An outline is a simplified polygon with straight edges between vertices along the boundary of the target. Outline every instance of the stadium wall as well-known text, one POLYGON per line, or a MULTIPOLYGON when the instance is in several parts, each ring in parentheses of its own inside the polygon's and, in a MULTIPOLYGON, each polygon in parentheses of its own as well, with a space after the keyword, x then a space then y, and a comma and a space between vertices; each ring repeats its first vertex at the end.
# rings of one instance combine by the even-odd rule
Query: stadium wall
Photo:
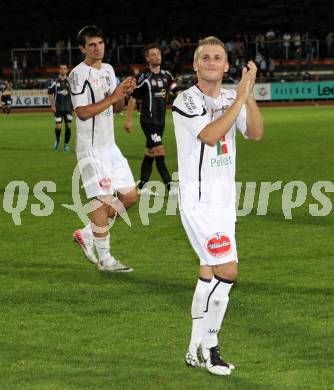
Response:
POLYGON ((12 107, 18 108, 41 107, 50 107, 50 103, 47 92, 47 89, 38 89, 34 90, 14 90, 12 93, 12 107))
MULTIPOLYGON (((334 100, 334 81, 324 81, 322 82, 302 82, 280 83, 257 83, 254 88, 255 97, 257 101, 287 101, 310 100, 334 100)), ((46 88, 41 90, 14 90, 12 96, 13 102, 12 106, 16 108, 27 108, 50 107, 50 104, 46 88)), ((236 89, 236 84, 228 84, 224 86, 228 89, 236 89)))

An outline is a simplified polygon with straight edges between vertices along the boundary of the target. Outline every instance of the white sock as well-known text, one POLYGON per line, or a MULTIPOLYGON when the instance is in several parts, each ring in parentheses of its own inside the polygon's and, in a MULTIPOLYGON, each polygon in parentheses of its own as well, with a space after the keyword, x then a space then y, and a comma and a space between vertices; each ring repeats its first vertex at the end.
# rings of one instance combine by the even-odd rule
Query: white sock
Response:
POLYGON ((202 344, 204 354, 204 349, 209 349, 218 345, 218 335, 220 331, 224 317, 227 307, 229 299, 228 295, 230 290, 233 285, 232 281, 228 281, 215 275, 212 280, 210 284, 210 292, 209 292, 205 310, 203 329, 204 329, 202 344))
POLYGON ((194 292, 191 310, 192 318, 192 328, 191 339, 189 347, 189 350, 196 354, 198 347, 201 343, 204 331, 203 329, 204 321, 204 313, 205 307, 210 289, 210 280, 208 279, 199 278, 194 292))
POLYGON ((94 235, 94 243, 98 254, 99 260, 101 263, 106 264, 112 262, 112 259, 110 253, 110 234, 106 235, 108 236, 102 237, 95 237, 94 235))
POLYGON ((91 223, 87 223, 89 224, 87 225, 82 229, 81 230, 85 236, 90 237, 90 235, 93 239, 93 233, 91 227, 91 223))

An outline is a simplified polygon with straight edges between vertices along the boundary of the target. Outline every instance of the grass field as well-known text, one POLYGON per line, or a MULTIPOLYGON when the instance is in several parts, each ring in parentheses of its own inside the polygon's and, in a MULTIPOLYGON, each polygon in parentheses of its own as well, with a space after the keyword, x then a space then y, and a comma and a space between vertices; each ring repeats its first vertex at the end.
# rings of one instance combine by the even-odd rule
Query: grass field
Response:
MULTIPOLYGON (((84 259, 79 248, 71 243, 72 232, 82 224, 77 216, 61 204, 72 204, 71 177, 75 162, 75 153, 52 152, 53 136, 53 120, 51 114, 14 114, 8 118, 0 117, 0 182, 1 190, 0 217, 1 236, 0 245, 1 262, 0 285, 1 292, 0 341, 0 389, 241 389, 333 389, 334 334, 333 239, 334 225, 333 212, 324 217, 311 217, 308 210, 309 203, 317 203, 310 194, 312 184, 318 180, 333 181, 334 107, 264 108, 266 135, 261 143, 250 143, 239 138, 237 177, 238 181, 275 182, 304 181, 308 187, 308 195, 304 205, 292 211, 293 218, 285 221, 281 207, 282 191, 277 191, 270 196, 269 208, 267 216, 256 216, 256 207, 250 215, 238 219, 239 278, 231 294, 228 312, 221 336, 221 346, 224 356, 238 367, 230 377, 215 377, 203 370, 186 368, 183 362, 190 334, 190 309, 198 262, 183 232, 178 216, 165 216, 165 210, 150 216, 150 226, 142 226, 137 207, 129 211, 132 227, 119 220, 111 231, 112 254, 136 269, 134 273, 119 275, 99 273, 84 259), (27 207, 21 215, 22 225, 15 226, 10 214, 4 212, 2 200, 4 189, 13 180, 25 181, 30 189, 27 207), (31 191, 39 180, 50 180, 56 183, 57 191, 48 195, 54 200, 54 212, 49 217, 36 217, 31 214, 31 205, 39 203, 31 191)), ((134 175, 138 179, 143 147, 143 137, 138 127, 134 134, 128 135, 121 129, 124 117, 116 117, 116 135, 118 143, 130 162, 134 175)), ((176 171, 176 153, 169 112, 165 140, 168 153, 167 163, 171 171, 176 171)), ((328 194, 333 204, 334 195, 328 194)))

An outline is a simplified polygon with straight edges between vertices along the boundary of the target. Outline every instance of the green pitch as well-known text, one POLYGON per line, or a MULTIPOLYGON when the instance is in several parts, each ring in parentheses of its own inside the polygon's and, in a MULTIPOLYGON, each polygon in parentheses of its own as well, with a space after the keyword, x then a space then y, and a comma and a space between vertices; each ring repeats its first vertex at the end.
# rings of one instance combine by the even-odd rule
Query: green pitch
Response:
MULTIPOLYGON (((267 216, 256 216, 259 183, 257 187, 254 208, 249 215, 238 219, 239 278, 233 290, 221 337, 222 355, 238 367, 230 377, 214 377, 204 370, 187 368, 183 361, 190 334, 190 310, 198 263, 183 231, 178 216, 166 216, 166 203, 159 213, 150 215, 150 226, 142 226, 137 207, 130 210, 131 228, 120 219, 111 231, 112 254, 136 269, 133 273, 121 275, 99 273, 83 257, 79 248, 71 243, 72 232, 82 225, 76 214, 62 207, 62 203, 72 204, 71 179, 76 154, 50 150, 53 143, 53 118, 51 114, 14 114, 9 117, 0 116, 0 180, 1 190, 0 217, 1 236, 0 245, 1 269, 0 278, 1 300, 0 331, 0 389, 192 389, 333 389, 333 322, 333 234, 334 230, 333 211, 326 217, 311 217, 308 204, 320 204, 311 195, 312 183, 319 181, 333 181, 334 107, 264 108, 266 135, 261 143, 247 142, 238 137, 237 181, 270 182, 282 181, 282 186, 291 181, 304 181, 307 187, 307 198, 302 206, 292 210, 292 219, 285 220, 282 210, 282 190, 270 194, 267 216), (26 182, 30 190, 26 210, 21 213, 21 226, 15 226, 11 215, 4 211, 2 200, 5 187, 13 180, 26 182), (42 204, 33 196, 33 188, 40 180, 56 182, 56 192, 48 194, 54 202, 54 211, 49 217, 38 217, 31 214, 31 204, 42 204)), ((125 117, 116 116, 116 138, 121 149, 128 159, 137 180, 143 153, 144 140, 137 121, 136 131, 130 135, 121 130, 125 117)), ((171 171, 176 171, 176 152, 169 112, 165 140, 167 151, 167 163, 171 171)), ((328 193, 330 200, 334 204, 334 193, 328 193)), ((158 179, 155 168, 153 179, 158 179)))

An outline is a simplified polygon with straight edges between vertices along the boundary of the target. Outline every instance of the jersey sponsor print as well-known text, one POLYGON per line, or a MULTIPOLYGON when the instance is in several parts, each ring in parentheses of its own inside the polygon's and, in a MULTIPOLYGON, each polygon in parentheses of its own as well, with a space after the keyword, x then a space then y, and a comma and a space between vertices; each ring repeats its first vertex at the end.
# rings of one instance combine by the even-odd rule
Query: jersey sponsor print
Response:
POLYGON ((179 95, 174 101, 172 109, 178 153, 178 162, 181 202, 181 207, 188 206, 210 205, 214 207, 226 207, 234 205, 236 196, 235 187, 236 130, 238 129, 246 138, 246 110, 245 105, 241 110, 235 122, 226 134, 213 147, 202 143, 198 137, 199 133, 211 122, 222 116, 227 109, 235 101, 236 95, 235 91, 222 88, 218 97, 214 99, 202 93, 197 86, 193 86, 179 95))

